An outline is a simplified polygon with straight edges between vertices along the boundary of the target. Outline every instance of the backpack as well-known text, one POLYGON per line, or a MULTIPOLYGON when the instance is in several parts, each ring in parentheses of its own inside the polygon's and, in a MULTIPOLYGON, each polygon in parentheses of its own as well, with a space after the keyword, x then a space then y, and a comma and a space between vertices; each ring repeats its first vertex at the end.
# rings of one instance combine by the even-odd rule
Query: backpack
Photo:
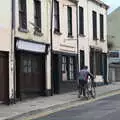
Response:
POLYGON ((85 80, 86 82, 88 74, 87 71, 81 71, 79 75, 79 80, 82 81, 80 80, 85 80))

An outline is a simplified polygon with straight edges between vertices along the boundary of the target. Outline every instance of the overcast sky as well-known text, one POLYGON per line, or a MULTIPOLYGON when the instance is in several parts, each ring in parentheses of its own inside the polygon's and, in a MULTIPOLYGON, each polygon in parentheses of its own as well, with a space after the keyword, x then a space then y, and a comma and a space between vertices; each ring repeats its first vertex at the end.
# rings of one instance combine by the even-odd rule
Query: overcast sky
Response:
POLYGON ((109 13, 111 12, 116 8, 120 6, 120 0, 101 0, 110 6, 109 13))

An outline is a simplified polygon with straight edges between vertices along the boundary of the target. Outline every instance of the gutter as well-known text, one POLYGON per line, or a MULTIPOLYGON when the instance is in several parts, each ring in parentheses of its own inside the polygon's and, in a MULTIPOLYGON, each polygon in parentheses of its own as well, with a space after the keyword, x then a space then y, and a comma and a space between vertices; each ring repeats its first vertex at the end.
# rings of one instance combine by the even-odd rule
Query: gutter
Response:
POLYGON ((77 38, 77 65, 78 63, 77 68, 77 72, 79 72, 79 39, 78 26, 78 2, 80 1, 76 1, 76 26, 77 38))
POLYGON ((51 95, 53 95, 53 89, 54 91, 53 86, 53 81, 54 83, 53 78, 53 74, 52 76, 53 72, 53 31, 52 33, 53 29, 53 12, 54 0, 52 0, 51 8, 51 12, 50 25, 50 45, 51 59, 51 95))
POLYGON ((13 81, 13 85, 12 98, 14 100, 8 102, 16 103, 16 78, 15 73, 16 69, 15 64, 15 0, 12 0, 11 4, 12 2, 11 7, 12 5, 11 10, 11 45, 10 54, 11 52, 10 56, 10 60, 11 68, 10 67, 11 72, 9 73, 12 73, 13 77, 12 76, 13 81))

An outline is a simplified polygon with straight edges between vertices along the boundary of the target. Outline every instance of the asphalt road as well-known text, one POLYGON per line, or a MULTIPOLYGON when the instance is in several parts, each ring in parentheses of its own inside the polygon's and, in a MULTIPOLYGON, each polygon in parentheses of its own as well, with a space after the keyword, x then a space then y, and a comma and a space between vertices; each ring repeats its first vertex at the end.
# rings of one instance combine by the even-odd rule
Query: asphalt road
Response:
POLYGON ((34 119, 37 120, 120 120, 120 95, 117 95, 110 97, 91 103, 76 107, 72 108, 66 110, 51 114, 45 117, 34 119))

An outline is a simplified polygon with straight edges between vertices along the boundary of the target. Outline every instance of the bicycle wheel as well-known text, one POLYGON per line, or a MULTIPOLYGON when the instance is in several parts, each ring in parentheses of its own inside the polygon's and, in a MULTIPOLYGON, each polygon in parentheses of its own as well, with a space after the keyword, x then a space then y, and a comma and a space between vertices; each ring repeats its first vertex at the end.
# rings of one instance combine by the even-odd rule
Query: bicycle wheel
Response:
POLYGON ((78 98, 80 98, 82 93, 82 88, 81 84, 78 88, 78 98))
POLYGON ((85 92, 87 100, 89 100, 91 95, 90 96, 90 92, 87 86, 85 89, 85 92))
POLYGON ((96 92, 95 87, 92 86, 92 97, 95 98, 96 98, 96 92))

